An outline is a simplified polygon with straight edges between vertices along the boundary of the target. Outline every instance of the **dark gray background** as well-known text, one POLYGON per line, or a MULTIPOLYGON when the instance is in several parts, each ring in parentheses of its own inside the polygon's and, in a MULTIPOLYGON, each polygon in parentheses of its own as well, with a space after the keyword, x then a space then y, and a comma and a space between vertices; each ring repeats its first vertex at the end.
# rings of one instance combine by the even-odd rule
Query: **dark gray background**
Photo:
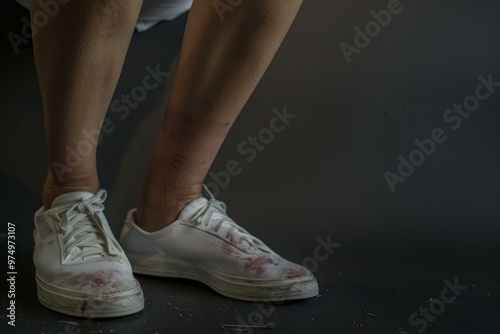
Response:
MULTIPOLYGON (((326 1, 306 0, 294 24, 270 67, 234 125, 212 168, 213 173, 223 170, 229 160, 239 161, 243 169, 218 196, 227 203, 230 215, 280 253, 297 262, 311 255, 319 237, 325 239, 328 235, 341 246, 315 273, 330 292, 323 291, 323 309, 310 304, 295 304, 278 313, 300 332, 327 332, 335 328, 341 332, 358 331, 350 319, 358 316, 364 302, 393 297, 399 287, 408 287, 407 299, 393 303, 394 311, 383 325, 364 327, 364 331, 378 332, 380 328, 413 331, 406 319, 433 293, 421 293, 420 287, 439 293, 444 279, 459 275, 459 280, 478 287, 468 293, 456 314, 448 311, 437 320, 438 332, 484 333, 498 331, 499 271, 498 265, 500 222, 500 154, 500 88, 454 132, 442 119, 444 111, 474 93, 480 75, 500 81, 499 4, 494 1, 400 1, 404 9, 348 64, 339 46, 342 41, 353 44, 355 26, 362 27, 373 19, 369 11, 387 9, 387 1, 326 1), (391 192, 383 176, 385 170, 396 172, 399 154, 406 157, 415 149, 414 140, 429 138, 432 130, 441 127, 449 137, 406 181, 391 192), (250 163, 238 151, 238 145, 268 125, 274 108, 284 108, 297 117, 250 163), (330 316, 312 326, 307 315, 300 321, 301 309, 330 316)), ((107 215, 114 231, 118 233, 127 210, 136 205, 141 185, 172 82, 186 19, 186 15, 161 24, 147 32, 134 35, 124 69, 115 96, 130 92, 134 86, 142 84, 146 65, 168 70, 173 74, 122 121, 111 111, 108 116, 117 128, 99 145, 99 164, 102 186, 108 190, 107 215)), ((26 254, 26 284, 34 294, 30 263, 32 214, 39 207, 47 160, 41 104, 30 44, 15 54, 5 36, 2 45, 2 71, 0 96, 2 220, 17 223, 19 239, 26 254)), ((20 18, 28 13, 9 1, 2 8, 2 36, 11 31, 19 33, 22 25, 20 18)), ((159 282, 145 278, 140 282, 154 290, 159 282)), ((193 291, 190 285, 175 281, 181 291, 193 291)), ((211 298, 218 298, 202 287, 194 286, 211 298)), ((50 312, 34 304, 35 312, 50 312)))

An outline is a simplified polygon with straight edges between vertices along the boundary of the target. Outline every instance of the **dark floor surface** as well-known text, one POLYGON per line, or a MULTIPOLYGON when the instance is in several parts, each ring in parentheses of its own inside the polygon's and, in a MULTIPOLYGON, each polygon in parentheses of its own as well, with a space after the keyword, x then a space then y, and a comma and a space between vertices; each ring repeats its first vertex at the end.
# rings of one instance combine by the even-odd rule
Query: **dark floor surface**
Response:
MULTIPOLYGON (((356 11, 354 5, 325 3, 324 11, 306 3, 270 69, 238 119, 211 170, 220 171, 230 159, 245 160, 237 152, 238 144, 267 124, 273 108, 287 107, 291 113, 301 113, 253 162, 243 165, 243 170, 218 196, 228 204, 230 215, 283 256, 298 263, 318 264, 312 268, 320 283, 320 297, 276 305, 242 302, 222 297, 197 282, 138 276, 146 297, 146 309, 137 315, 107 320, 78 319, 53 312, 38 304, 31 257, 33 213, 39 208, 47 158, 42 115, 31 44, 23 45, 17 54, 4 37, 1 52, 0 130, 1 146, 1 258, 7 261, 6 225, 8 221, 16 225, 16 327, 8 326, 6 279, 1 283, 0 333, 241 333, 220 328, 221 324, 275 323, 275 330, 252 329, 246 333, 419 333, 420 325, 413 326, 408 319, 421 308, 435 308, 437 315, 429 319, 425 333, 500 333, 500 214, 499 95, 494 95, 442 149, 392 195, 381 174, 395 165, 396 157, 411 149, 411 139, 430 133, 446 108, 473 92, 478 74, 500 76, 498 37, 498 6, 456 2, 453 6, 435 5, 427 12, 430 2, 417 2, 406 10, 404 23, 396 21, 349 66, 343 60, 337 44, 352 37, 352 26, 367 22, 370 9, 383 8, 383 0, 356 11), (466 286, 452 303, 440 304, 441 293, 447 286, 444 280, 466 286), (339 245, 326 260, 312 262, 316 248, 329 238, 339 245), (393 112, 393 126, 385 127, 380 115, 393 112), (412 116, 402 129, 400 116, 402 111, 412 116), (438 25, 440 15, 452 21, 445 28, 438 25), (449 31, 462 31, 463 40, 456 41, 449 31), (352 18, 336 14, 341 5, 352 18), (433 30, 439 41, 421 35, 433 30), (426 54, 417 46, 431 45, 426 54), (416 57, 404 64, 405 56, 416 57), (413 45, 404 39, 413 38, 413 45)), ((116 129, 105 136, 98 153, 102 186, 108 190, 107 215, 116 234, 128 209, 134 206, 173 78, 173 74, 124 119, 111 111, 108 116, 116 129)), ((145 33, 135 34, 115 96, 131 91, 145 74, 145 66, 157 66, 174 73, 186 15, 171 22, 166 22, 145 33)), ((9 1, 1 4, 2 34, 22 31, 22 17, 28 13, 9 1)))

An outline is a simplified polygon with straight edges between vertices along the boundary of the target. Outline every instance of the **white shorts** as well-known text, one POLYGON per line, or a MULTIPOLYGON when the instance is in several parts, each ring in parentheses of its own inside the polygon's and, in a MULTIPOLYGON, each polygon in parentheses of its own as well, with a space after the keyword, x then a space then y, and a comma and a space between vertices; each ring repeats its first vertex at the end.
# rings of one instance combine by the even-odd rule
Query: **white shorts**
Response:
MULTIPOLYGON (((163 20, 172 20, 189 10, 191 7, 193 0, 144 0, 143 4, 136 27, 137 31, 142 32, 152 27, 163 20)), ((29 10, 29 0, 15 0, 20 4, 29 10)))
POLYGON ((164 20, 172 20, 189 10, 191 7, 193 0, 144 0, 143 4, 136 27, 137 31, 144 31, 164 20))

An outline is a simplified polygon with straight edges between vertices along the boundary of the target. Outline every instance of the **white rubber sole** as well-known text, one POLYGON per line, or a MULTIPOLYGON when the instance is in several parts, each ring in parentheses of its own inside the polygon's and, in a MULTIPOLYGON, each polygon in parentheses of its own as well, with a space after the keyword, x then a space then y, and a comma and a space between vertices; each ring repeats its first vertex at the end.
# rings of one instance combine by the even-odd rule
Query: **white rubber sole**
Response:
POLYGON ((36 273, 37 292, 40 303, 51 310, 68 315, 79 317, 92 318, 103 318, 124 316, 136 313, 144 309, 144 299, 142 290, 137 282, 137 288, 120 293, 110 295, 94 296, 72 290, 59 288, 45 281, 36 273))
POLYGON ((306 277, 274 280, 258 279, 251 279, 243 277, 232 276, 224 274, 201 264, 189 262, 177 259, 173 259, 161 254, 146 254, 130 252, 126 252, 134 273, 163 277, 180 278, 196 280, 207 285, 220 294, 230 298, 247 301, 278 301, 304 299, 314 297, 318 295, 318 284, 316 278, 312 277, 306 277))

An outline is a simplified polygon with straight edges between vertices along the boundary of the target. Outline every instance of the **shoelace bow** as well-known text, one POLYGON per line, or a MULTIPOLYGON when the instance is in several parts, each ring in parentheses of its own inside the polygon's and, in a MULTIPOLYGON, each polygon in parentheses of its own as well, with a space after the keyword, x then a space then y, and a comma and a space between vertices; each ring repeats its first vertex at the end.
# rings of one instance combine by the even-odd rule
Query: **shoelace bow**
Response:
POLYGON ((63 250, 65 258, 72 261, 79 257, 83 260, 94 257, 104 257, 106 252, 109 255, 117 255, 116 247, 112 247, 114 242, 105 229, 100 218, 98 218, 98 214, 104 210, 104 204, 107 194, 105 190, 100 190, 93 196, 85 200, 79 202, 70 207, 67 211, 63 212, 64 216, 62 219, 55 211, 53 214, 63 235, 64 244, 63 245, 63 250))
POLYGON ((223 202, 216 199, 214 197, 204 184, 204 188, 210 197, 204 209, 199 211, 191 220, 195 224, 199 225, 203 224, 207 228, 212 220, 217 222, 214 228, 215 233, 225 224, 230 226, 226 233, 225 238, 234 244, 242 244, 244 240, 250 247, 255 247, 262 251, 269 253, 273 252, 264 244, 259 240, 254 237, 247 231, 235 223, 232 219, 227 216, 226 211, 227 207, 223 202), (235 236, 238 236, 237 241, 235 236))

